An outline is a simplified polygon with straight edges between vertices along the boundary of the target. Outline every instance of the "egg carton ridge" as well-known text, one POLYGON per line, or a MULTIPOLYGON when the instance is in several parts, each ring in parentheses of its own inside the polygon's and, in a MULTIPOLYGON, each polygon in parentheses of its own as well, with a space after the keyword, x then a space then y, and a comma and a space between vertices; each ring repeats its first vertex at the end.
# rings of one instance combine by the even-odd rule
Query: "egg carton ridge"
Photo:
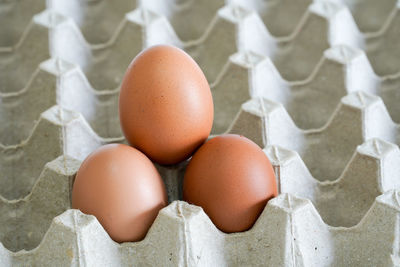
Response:
MULTIPOLYGON (((305 14, 298 24, 297 29, 285 37, 272 37, 257 14, 247 9, 246 5, 238 5, 233 1, 228 1, 225 6, 219 9, 200 37, 189 41, 181 41, 175 33, 174 29, 164 15, 171 17, 172 8, 164 3, 161 9, 170 10, 163 12, 158 9, 154 9, 162 15, 158 15, 151 10, 159 2, 155 1, 137 3, 137 10, 149 10, 144 12, 147 18, 160 18, 144 24, 152 25, 155 31, 148 30, 149 34, 134 34, 130 41, 138 47, 130 56, 125 53, 119 57, 117 53, 106 60, 98 60, 104 57, 106 47, 112 51, 121 50, 121 47, 109 47, 117 39, 123 39, 127 14, 116 27, 116 33, 103 42, 93 45, 87 42, 75 22, 82 25, 86 23, 90 24, 93 18, 104 12, 105 1, 100 1, 94 5, 83 4, 88 15, 78 19, 78 13, 71 12, 76 9, 77 1, 51 1, 48 10, 44 11, 41 19, 45 26, 54 23, 58 25, 63 16, 57 11, 73 16, 66 20, 69 27, 62 30, 53 30, 54 34, 49 38, 42 38, 45 43, 50 39, 50 50, 51 54, 80 65, 88 76, 94 87, 99 89, 103 86, 107 88, 116 87, 121 80, 123 72, 129 62, 125 62, 127 58, 131 58, 139 52, 141 48, 160 43, 173 44, 186 49, 199 63, 204 70, 211 83, 229 56, 236 52, 246 49, 269 56, 273 59, 278 69, 286 71, 293 67, 293 73, 289 73, 290 80, 297 80, 306 78, 315 66, 324 50, 330 46, 338 44, 345 44, 362 48, 365 37, 358 30, 347 7, 339 2, 325 1, 316 1, 309 6, 305 14), (321 37, 317 42, 308 43, 307 47, 314 53, 310 55, 299 50, 309 38, 305 38, 312 32, 321 37), (227 25, 218 30, 217 17, 233 21, 236 29, 232 31, 227 25), (237 43, 235 48, 221 47, 221 43, 237 43), (321 19, 325 24, 331 26, 322 27, 317 25, 321 19), (214 55, 209 55, 212 50, 219 51, 214 55), (105 69, 112 70, 113 73, 106 74, 105 69), (345 35, 341 33, 351 31, 353 33, 345 35), (70 45, 70 49, 64 49, 66 44, 70 45), (95 11, 96 7, 103 11, 95 11), (341 36, 347 36, 342 41, 341 36), (120 60, 114 60, 115 55, 120 60), (306 54, 307 60, 302 59, 306 54), (302 65, 296 67, 297 62, 302 65), (280 51, 279 47, 285 48, 280 51)), ((121 16, 123 7, 118 7, 115 14, 107 16, 104 21, 121 16)), ((387 24, 396 31, 395 15, 390 15, 387 24)), ((378 44, 370 47, 379 47, 387 43, 397 43, 382 41, 378 44)), ((398 35, 388 33, 389 39, 398 35)), ((178 10, 189 8, 177 5, 178 10)), ((209 4, 205 2, 197 4, 205 6, 209 4)), ((388 54, 396 53, 392 48, 388 54)), ((46 59, 42 58, 35 65, 46 59)), ((18 84, 21 89, 22 80, 18 84)), ((392 13, 397 13, 395 8, 392 13)), ((17 64, 23 66, 25 63, 17 64)), ((384 33, 375 35, 380 36, 384 33)), ((285 73, 281 74, 286 77, 285 73)))
MULTIPOLYGON (((15 68, 11 68, 9 64, 10 57, 17 66, 26 72, 17 73, 26 78, 17 84, 3 78, 4 85, 2 87, 9 92, 18 90, 24 86, 38 64, 46 60, 50 57, 59 58, 75 64, 79 65, 88 77, 88 79, 97 90, 108 89, 114 89, 118 87, 124 72, 130 61, 135 55, 141 51, 145 42, 143 34, 145 21, 136 19, 137 15, 127 15, 113 36, 107 43, 96 45, 92 45, 87 42, 78 27, 73 20, 60 14, 53 10, 46 10, 41 13, 34 16, 32 26, 27 28, 27 32, 18 45, 14 48, 4 49, 0 52, 4 53, 4 61, 0 57, 0 65, 5 71, 3 72, 5 77, 9 76, 15 68), (109 75, 104 75, 107 69, 109 75), (34 43, 34 47, 29 43, 34 43)), ((152 21, 157 20, 157 15, 152 21)))
POLYGON ((198 39, 202 36, 212 22, 213 19, 218 10, 223 7, 226 1, 222 0, 213 0, 191 1, 174 1, 152 0, 145 0, 140 2, 140 6, 144 7, 166 17, 181 40, 185 42, 198 39))
POLYGON ((277 146, 269 146, 264 150, 274 167, 278 182, 280 193, 288 193, 311 200, 324 221, 329 225, 350 227, 356 225, 366 213, 374 201, 376 197, 392 189, 400 189, 400 177, 399 173, 400 159, 400 150, 396 145, 377 139, 371 139, 358 147, 341 174, 337 179, 330 181, 321 181, 316 179, 312 176, 304 163, 296 152, 284 149, 277 146))
POLYGON ((34 15, 43 11, 46 7, 46 0, 16 1, 0 1, 0 14, 1 12, 0 21, 0 47, 7 47, 15 45, 18 41, 34 15))
POLYGON ((24 87, 40 62, 50 57, 51 53, 49 43, 49 38, 50 32, 53 26, 48 20, 58 21, 61 25, 66 21, 57 16, 50 16, 45 10, 43 12, 34 16, 21 37, 18 43, 13 46, 0 48, 0 92, 5 93, 17 91, 24 87))
POLYGON ((343 97, 330 119, 321 129, 301 130, 293 122, 283 105, 261 98, 252 99, 242 105, 242 109, 238 114, 228 132, 245 135, 262 147, 269 145, 277 145, 298 152, 315 178, 323 177, 329 180, 336 179, 347 163, 356 147, 371 138, 378 138, 393 143, 398 143, 398 132, 399 126, 392 121, 382 101, 379 97, 363 92, 356 92, 343 97))
POLYGON ((262 18, 263 22, 269 30, 273 36, 280 37, 288 36, 293 33, 299 23, 304 17, 309 6, 314 1, 310 0, 300 0, 295 2, 288 0, 284 0, 276 2, 274 1, 252 0, 231 0, 228 2, 237 4, 249 9, 255 10, 259 15, 262 18))
POLYGON ((65 16, 72 18, 81 30, 89 44, 100 44, 108 42, 112 36, 114 31, 123 23, 125 13, 135 9, 138 5, 137 0, 133 0, 125 1, 127 0, 103 1, 62 0, 47 0, 47 9, 55 10, 57 12, 65 16))
POLYGON ((398 122, 398 94, 400 83, 400 73, 381 77, 375 74, 366 55, 362 50, 353 48, 346 45, 338 45, 326 50, 311 74, 307 79, 300 81, 288 81, 283 79, 273 62, 267 57, 248 50, 232 54, 214 82, 210 84, 214 100, 217 104, 215 108, 215 119, 213 129, 213 134, 222 133, 227 129, 235 117, 242 104, 249 98, 263 97, 283 104, 298 127, 305 129, 319 128, 325 125, 335 110, 341 98, 352 92, 361 91, 380 96, 384 101, 393 119, 398 122))
POLYGON ((16 251, 24 249, 33 249, 39 244, 51 223, 52 219, 71 207, 70 188, 72 188, 73 178, 81 162, 64 155, 46 164, 36 181, 30 193, 22 198, 14 200, 8 200, 0 196, 0 240, 2 245, 12 251, 16 251), (9 214, 14 214, 14 216, 9 216, 9 214))
POLYGON ((399 36, 398 32, 400 27, 400 1, 397 1, 395 8, 392 11, 382 28, 377 32, 367 35, 367 46, 366 50, 369 58, 376 73, 381 76, 392 75, 400 72, 400 55, 398 49, 399 36))
POLYGON ((117 138, 122 136, 119 124, 118 111, 118 99, 119 89, 98 91, 93 89, 80 68, 76 65, 57 58, 52 58, 41 63, 38 68, 33 74, 26 87, 17 92, 11 93, 0 93, 0 119, 2 122, 0 128, 0 133, 2 144, 14 144, 26 138, 33 128, 35 121, 40 115, 45 110, 56 104, 66 109, 80 112, 98 135, 107 138, 117 138))
POLYGON ((263 97, 283 104, 297 125, 302 129, 318 128, 325 124, 334 111, 341 98, 348 93, 360 90, 376 93, 380 80, 372 71, 365 56, 361 50, 356 50, 342 45, 327 49, 312 73, 306 80, 291 82, 283 79, 274 65, 270 58, 248 51, 240 52, 232 55, 215 82, 210 86, 216 103, 225 102, 230 104, 216 105, 214 132, 219 133, 224 131, 228 128, 229 124, 235 117, 242 104, 249 98, 263 97))
POLYGON ((46 4, 41 0, 18 1, 0 0, 0 58, 0 198, 0 266, 84 266, 136 265, 145 266, 391 266, 400 265, 399 206, 399 138, 400 109, 398 103, 400 85, 399 44, 400 0, 314 0, 265 0, 178 0, 113 1, 47 0, 47 10, 30 17, 46 4), (165 182, 170 205, 161 211, 146 238, 141 242, 118 244, 111 240, 95 217, 71 210, 70 197, 73 178, 82 160, 97 147, 110 142, 126 142, 121 135, 118 117, 118 95, 123 75, 129 63, 142 49, 157 44, 170 44, 182 48, 197 61, 207 76, 216 106, 213 134, 227 132, 245 135, 264 148, 275 169, 282 194, 269 202, 253 229, 242 233, 224 234, 215 227, 201 208, 177 200, 182 199, 182 183, 187 161, 175 166, 156 166, 165 182), (18 19, 11 14, 20 10, 25 17, 18 19), (23 7, 26 3, 37 6, 23 7))
POLYGON ((325 224, 310 201, 287 194, 283 194, 270 201, 252 229, 242 233, 226 234, 218 230, 201 208, 182 202, 174 202, 162 210, 144 240, 139 242, 118 244, 111 240, 94 216, 83 214, 76 210, 69 210, 55 218, 40 245, 35 250, 13 253, 0 248, 1 262, 11 262, 16 265, 20 264, 43 265, 50 261, 65 265, 76 265, 83 264, 100 266, 115 265, 127 266, 132 265, 197 266, 226 266, 238 264, 286 266, 325 266, 346 264, 357 265, 393 265, 393 258, 399 255, 398 249, 394 249, 397 237, 393 240, 390 236, 398 236, 396 231, 399 215, 398 191, 390 191, 378 197, 363 219, 355 226, 351 228, 331 227, 325 224), (49 254, 49 248, 53 248, 53 253, 49 254))
POLYGON ((2 172, 0 177, 0 194, 7 199, 15 199, 20 198, 28 194, 46 163, 61 155, 67 155, 82 161, 88 154, 101 145, 110 142, 123 141, 118 139, 103 139, 97 136, 79 113, 63 109, 57 106, 54 106, 41 114, 41 115, 28 138, 18 144, 6 146, 0 144, 0 154, 1 152, 0 164, 2 172))

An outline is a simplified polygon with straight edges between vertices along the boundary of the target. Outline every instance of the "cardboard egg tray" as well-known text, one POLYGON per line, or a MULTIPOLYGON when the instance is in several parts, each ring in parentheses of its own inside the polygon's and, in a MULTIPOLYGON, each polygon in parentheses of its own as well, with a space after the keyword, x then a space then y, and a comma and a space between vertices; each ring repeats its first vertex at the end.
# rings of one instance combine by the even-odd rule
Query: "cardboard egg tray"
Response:
POLYGON ((6 1, 0 3, 0 266, 400 266, 400 258, 400 105, 400 2, 393 0, 374 1, 336 0, 263 1, 259 0, 137 1, 50 0, 6 1), (106 143, 125 142, 119 126, 118 109, 119 87, 126 68, 133 57, 145 47, 162 43, 181 47, 197 61, 209 81, 215 104, 213 135, 227 132, 245 135, 263 148, 273 165, 281 194, 270 201, 254 226, 246 232, 229 234, 219 232, 201 208, 182 202, 182 181, 187 161, 174 166, 157 166, 165 182, 170 204, 162 210, 143 241, 119 244, 112 241, 95 217, 71 209, 71 190, 75 174, 84 158, 96 148, 106 143))

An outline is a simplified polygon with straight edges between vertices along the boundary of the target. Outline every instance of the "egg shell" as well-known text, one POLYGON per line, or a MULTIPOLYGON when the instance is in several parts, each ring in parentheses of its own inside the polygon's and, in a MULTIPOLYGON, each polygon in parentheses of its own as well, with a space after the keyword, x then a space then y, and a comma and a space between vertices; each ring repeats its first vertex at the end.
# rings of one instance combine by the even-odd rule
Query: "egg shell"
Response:
POLYGON ((227 233, 244 231, 250 229, 263 210, 268 200, 278 195, 276 180, 273 169, 269 160, 262 150, 254 143, 245 137, 237 135, 226 134, 211 139, 199 148, 190 161, 184 177, 183 194, 184 200, 192 204, 198 205, 204 209, 217 228, 227 233))
POLYGON ((95 215, 112 239, 118 242, 135 241, 142 240, 158 214, 159 210, 167 205, 167 196, 164 184, 160 176, 152 162, 141 152, 136 149, 126 145, 120 144, 110 144, 101 147, 86 158, 80 167, 74 182, 72 194, 72 208, 78 209, 87 214, 95 215))
POLYGON ((202 71, 193 59, 182 50, 173 46, 158 45, 143 51, 132 61, 124 77, 121 88, 119 100, 119 111, 121 126, 124 134, 129 143, 143 152, 155 162, 166 165, 178 163, 188 158, 207 138, 211 130, 214 115, 212 96, 208 83, 202 71))

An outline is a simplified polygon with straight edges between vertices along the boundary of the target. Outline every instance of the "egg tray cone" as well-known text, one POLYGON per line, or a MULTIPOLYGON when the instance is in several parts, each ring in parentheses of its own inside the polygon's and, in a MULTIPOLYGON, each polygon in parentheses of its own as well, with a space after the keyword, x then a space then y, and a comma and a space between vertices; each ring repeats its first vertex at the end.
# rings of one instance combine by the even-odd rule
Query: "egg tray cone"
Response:
MULTIPOLYGON (((0 146, 1 159, 0 194, 1 225, 0 238, 4 246, 13 250, 28 249, 33 249, 39 244, 53 218, 71 207, 70 195, 74 177, 83 159, 92 151, 104 144, 116 142, 125 142, 123 138, 113 139, 104 139, 95 134, 80 113, 62 108, 58 106, 54 106, 41 114, 35 125, 33 130, 29 137, 18 145, 6 146, 0 146)), ((181 185, 186 162, 171 167, 157 166, 164 179, 170 200, 180 199, 182 194, 181 185)))
POLYGON ((13 199, 22 197, 29 193, 33 185, 46 163, 49 162, 62 155, 67 155, 78 160, 82 160, 92 151, 108 141, 120 141, 103 139, 97 136, 88 125, 80 114, 74 111, 69 111, 55 106, 42 113, 35 125, 31 134, 26 140, 16 145, 4 146, 0 146, 0 152, 2 156, 0 162, 2 171, 0 181, 1 195, 9 199, 13 199))
MULTIPOLYGON (((313 202, 323 220, 331 225, 351 227, 355 225, 363 218, 377 196, 399 186, 398 173, 400 164, 400 152, 397 146, 377 139, 372 139, 358 147, 341 176, 335 181, 321 182, 311 176, 307 168, 296 152, 274 146, 268 146, 265 150, 275 168, 281 193, 290 193, 294 196, 306 197, 313 202)), ((72 159, 71 155, 82 160, 88 152, 77 150, 83 143, 76 142, 79 135, 81 142, 92 143, 95 148, 106 142, 97 137, 78 113, 60 109, 56 106, 43 113, 32 136, 39 136, 41 132, 45 132, 47 144, 51 144, 51 139, 56 139, 61 145, 61 156, 47 164, 37 180, 31 180, 34 184, 33 188, 25 190, 32 192, 19 200, 8 200, 1 197, 1 202, 6 214, 4 227, 12 227, 3 231, 2 242, 8 247, 32 249, 37 250, 37 246, 41 247, 45 239, 41 239, 46 232, 52 218, 70 207, 70 192, 74 175, 80 164, 79 160, 72 159), (18 216, 7 217, 13 211, 17 211, 18 216), (46 131, 41 130, 40 124, 47 125, 46 131), (56 134, 51 134, 51 128, 55 129, 56 134), (59 118, 63 111, 63 121, 59 118)), ((170 201, 182 198, 181 187, 184 170, 186 166, 185 162, 179 165, 171 167, 157 166, 166 184, 170 201)), ((24 187, 19 184, 6 192, 13 192, 24 187)), ((16 255, 21 252, 8 252, 12 255, 16 255)), ((26 152, 30 152, 30 148, 26 145, 26 152)), ((25 144, 30 145, 29 139, 25 144)))
POLYGON ((118 99, 119 89, 98 91, 92 88, 86 77, 78 66, 58 58, 52 58, 40 63, 27 84, 22 90, 10 93, 0 93, 0 99, 2 103, 0 107, 1 132, 0 143, 7 145, 15 144, 24 140, 28 137, 34 126, 35 122, 42 112, 55 105, 63 108, 80 112, 98 135, 107 138, 122 138, 118 114, 118 99))
MULTIPOLYGON (((147 9, 146 5, 126 14, 115 27, 115 32, 106 42, 93 44, 88 43, 75 21, 57 12, 61 10, 68 15, 62 1, 55 1, 48 9, 34 16, 17 43, 13 46, 0 48, 0 99, 4 102, 2 115, 4 121, 14 121, 10 136, 2 133, 1 144, 13 144, 26 138, 32 127, 33 120, 48 107, 55 104, 81 112, 97 133, 104 137, 121 137, 117 116, 117 96, 121 79, 131 59, 144 47, 160 43, 172 44, 185 48, 197 61, 204 70, 211 85, 216 102, 230 101, 230 105, 217 105, 213 133, 222 133, 229 125, 243 102, 250 97, 262 96, 284 103, 297 124, 302 128, 315 128, 323 125, 342 96, 354 90, 365 90, 382 96, 395 120, 399 120, 397 115, 399 95, 395 92, 399 82, 400 67, 396 58, 397 50, 382 48, 398 35, 390 33, 389 28, 397 29, 398 8, 394 8, 383 25, 381 31, 373 34, 361 34, 359 38, 368 40, 372 35, 377 41, 372 45, 386 51, 391 57, 384 62, 399 70, 393 74, 382 76, 376 75, 367 58, 354 42, 346 41, 333 41, 335 35, 342 36, 350 27, 335 26, 336 21, 356 27, 349 11, 344 5, 323 1, 312 3, 291 35, 284 37, 273 37, 255 12, 238 5, 230 4, 219 9, 200 38, 196 40, 183 42, 177 36, 166 18, 147 9), (297 62, 302 65, 298 69, 308 72, 294 82, 282 78, 282 71, 291 68, 297 62), (27 116, 17 108, 34 102, 42 102, 27 116), (301 59, 305 51, 297 51, 295 47, 304 47, 306 43, 312 53, 305 61, 301 59), (45 81, 39 69, 55 74, 56 79, 45 81), (65 75, 69 68, 82 76, 65 75), (236 93, 227 91, 245 90, 237 98, 236 93), (312 34, 321 38, 314 38, 310 41, 306 37, 312 34), (320 20, 324 21, 325 27, 317 27, 320 20), (279 48, 282 43, 288 44, 289 48, 279 48), (346 74, 334 62, 342 64, 346 74), (342 34, 332 33, 339 27, 342 34), (280 67, 278 62, 281 58, 284 66, 280 67), (317 118, 314 113, 326 115, 317 118), (347 14, 345 19, 338 15, 347 14), (39 90, 43 93, 39 94, 33 92, 39 90), (76 102, 77 97, 83 100, 76 102)), ((1 124, 0 132, 9 131, 8 124, 1 124)), ((298 71, 293 71, 293 77, 300 75, 298 71)), ((371 63, 377 62, 370 55, 371 63)))
POLYGON ((222 132, 227 128, 240 108, 241 104, 250 98, 262 97, 273 101, 282 103, 296 124, 303 129, 319 128, 325 125, 333 113, 341 98, 350 93, 360 91, 381 96, 392 118, 395 122, 400 122, 399 98, 398 89, 400 85, 400 72, 382 77, 375 74, 365 53, 361 50, 345 45, 337 45, 325 50, 318 63, 310 75, 305 80, 291 81, 284 80, 269 58, 250 51, 236 53, 232 55, 218 78, 212 85, 214 100, 230 103, 229 109, 223 105, 216 106, 216 122, 213 129, 217 132, 222 132))
POLYGON ((262 147, 269 145, 278 145, 285 148, 297 151, 310 169, 311 173, 316 177, 324 177, 323 179, 332 180, 338 177, 340 173, 350 159, 353 152, 357 146, 372 138, 377 138, 397 144, 399 143, 399 125, 392 121, 382 100, 377 96, 361 92, 354 92, 342 98, 331 118, 323 127, 318 129, 304 130, 298 128, 282 105, 262 98, 252 99, 242 105, 242 108, 228 132, 245 135, 262 147))
POLYGON ((144 240, 139 242, 118 244, 111 240, 94 216, 82 214, 79 210, 69 210, 54 219, 41 244, 33 250, 11 253, 1 246, 0 251, 2 265, 17 265, 42 266, 51 263, 63 266, 214 266, 238 266, 242 265, 263 266, 396 266, 399 258, 398 240, 399 208, 399 192, 391 190, 376 198, 371 207, 361 221, 351 228, 333 227, 326 225, 310 201, 287 194, 283 194, 270 201, 252 229, 244 233, 228 234, 219 232, 201 208, 179 201, 175 201, 161 211, 144 240))
POLYGON ((120 265, 171 266, 399 266, 399 235, 398 230, 399 190, 398 106, 400 83, 399 37, 400 5, 395 0, 357 2, 352 0, 288 1, 233 0, 229 1, 116 1, 111 4, 106 1, 54 0, 31 0, 29 6, 23 1, 0 1, 0 164, 2 172, 0 179, 0 266, 41 266, 45 265, 98 266, 120 265), (210 84, 215 104, 214 134, 226 132, 243 134, 264 148, 275 169, 281 195, 270 201, 252 229, 243 233, 225 234, 217 230, 202 209, 177 200, 182 199, 182 179, 187 162, 168 167, 156 165, 166 184, 170 205, 161 211, 144 241, 120 244, 113 242, 95 218, 70 209, 71 185, 81 161, 93 150, 105 143, 124 142, 118 120, 118 93, 123 74, 131 59, 143 48, 159 43, 175 45, 184 49, 200 64, 210 84))

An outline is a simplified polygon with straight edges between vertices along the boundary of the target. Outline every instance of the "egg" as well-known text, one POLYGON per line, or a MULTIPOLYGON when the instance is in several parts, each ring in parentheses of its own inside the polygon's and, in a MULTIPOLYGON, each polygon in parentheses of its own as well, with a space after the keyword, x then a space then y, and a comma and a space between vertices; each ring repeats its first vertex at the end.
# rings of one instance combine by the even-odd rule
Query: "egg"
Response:
POLYGON ((181 49, 172 46, 158 45, 147 49, 136 56, 128 68, 122 83, 119 99, 119 112, 121 127, 124 134, 129 143, 143 152, 152 160, 163 165, 175 164, 188 158, 207 138, 211 130, 214 112, 211 92, 207 81, 202 71, 193 59, 181 49))
POLYGON ((251 228, 263 210, 267 202, 278 194, 276 181, 273 169, 270 162, 265 154, 257 145, 247 138, 238 135, 226 134, 211 139, 199 148, 190 161, 184 176, 183 189, 183 196, 186 201, 192 204, 202 207, 217 228, 226 233, 245 231, 251 228))
POLYGON ((88 156, 83 162, 78 171, 73 185, 72 196, 72 208, 81 210, 84 213, 96 216, 98 220, 113 240, 117 242, 138 241, 143 239, 158 214, 159 210, 167 205, 167 196, 164 184, 160 176, 152 162, 141 152, 127 145, 119 144, 110 144, 101 147, 88 156))

